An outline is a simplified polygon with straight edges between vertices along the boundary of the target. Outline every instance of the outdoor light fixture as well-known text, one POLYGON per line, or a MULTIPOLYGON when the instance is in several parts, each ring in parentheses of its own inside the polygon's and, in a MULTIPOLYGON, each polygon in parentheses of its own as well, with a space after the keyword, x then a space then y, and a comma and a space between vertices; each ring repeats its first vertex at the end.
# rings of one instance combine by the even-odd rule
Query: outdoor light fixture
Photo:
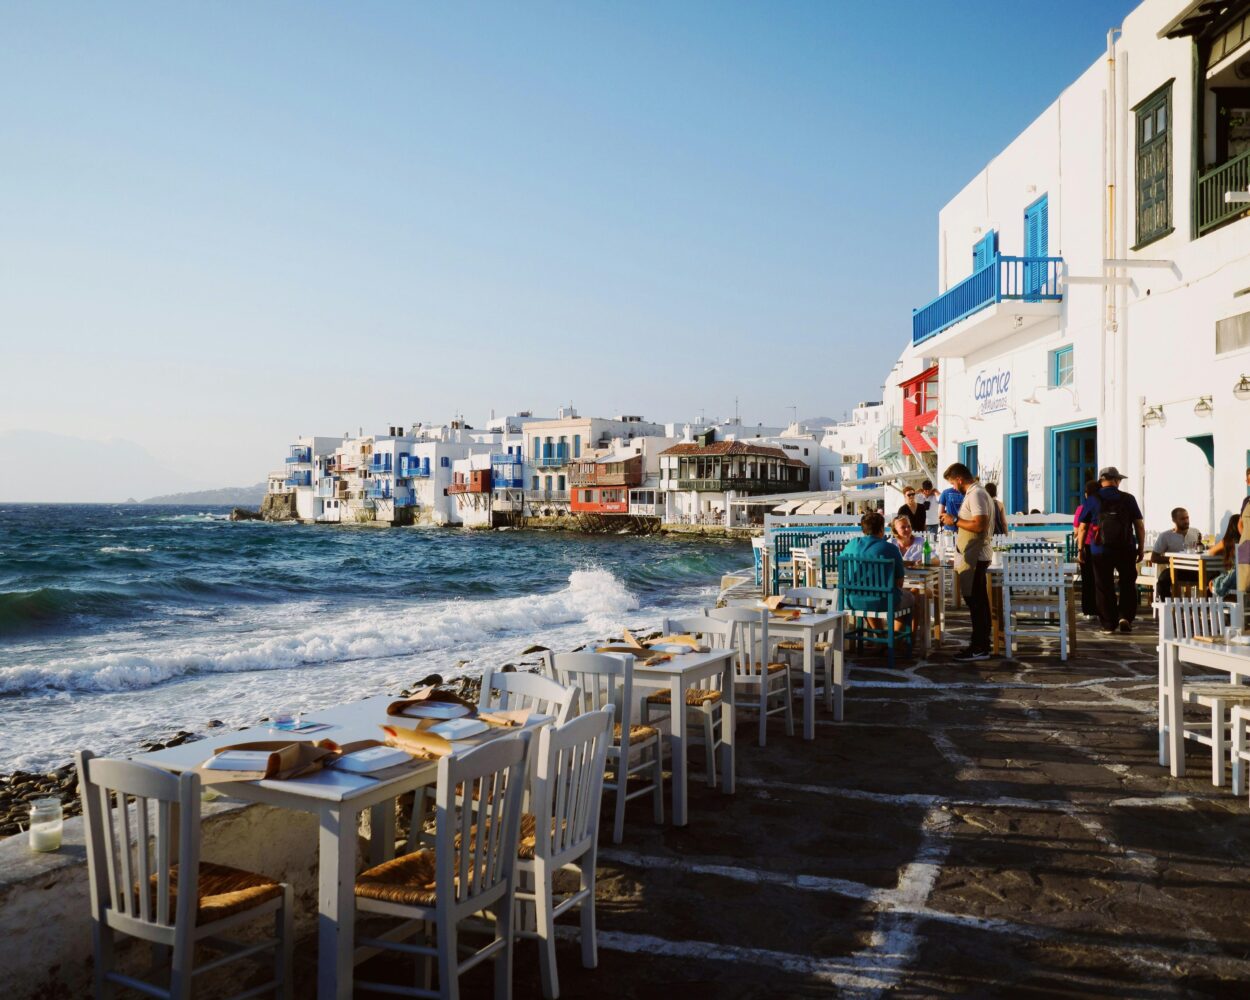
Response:
POLYGON ((1250 204, 1250 190, 1244 191, 1229 191, 1224 194, 1224 201, 1227 204, 1250 204))
POLYGON ((1213 411, 1212 398, 1209 394, 1200 397, 1194 408, 1194 414, 1198 416, 1207 416, 1213 411))
POLYGON ((1161 423, 1164 417, 1163 407, 1160 405, 1156 406, 1147 406, 1143 414, 1143 423, 1150 425, 1161 423))
POLYGON ((1013 329, 1019 330, 1023 325, 1023 315, 1014 315, 1014 324, 1013 329))
POLYGON ((1250 399, 1250 379, 1244 374, 1242 374, 1232 390, 1236 399, 1244 401, 1250 399))
POLYGON ((1032 404, 1039 404, 1040 400, 1036 396, 1036 390, 1032 390, 1034 391, 1027 397, 1022 400, 1023 403, 1032 404))

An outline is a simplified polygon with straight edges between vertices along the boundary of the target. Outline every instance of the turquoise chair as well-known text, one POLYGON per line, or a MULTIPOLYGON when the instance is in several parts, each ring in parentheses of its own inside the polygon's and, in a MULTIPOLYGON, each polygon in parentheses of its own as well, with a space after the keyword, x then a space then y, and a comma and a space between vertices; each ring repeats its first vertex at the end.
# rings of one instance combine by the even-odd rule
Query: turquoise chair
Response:
MULTIPOLYGON (((779 593, 780 585, 780 569, 783 562, 787 563, 791 562, 791 554, 795 548, 803 548, 814 543, 824 532, 802 530, 798 531, 785 531, 777 532, 774 536, 774 547, 772 563, 772 593, 779 593)), ((796 584, 791 580, 792 586, 796 584)))
POLYGON ((820 543, 820 586, 827 589, 836 585, 836 576, 838 569, 838 560, 854 535, 847 534, 838 536, 827 538, 820 543))
POLYGON ((856 651, 862 651, 865 643, 884 645, 887 651, 887 664, 891 669, 895 665, 895 638, 906 639, 909 655, 915 654, 912 610, 896 607, 897 595, 894 578, 895 564, 892 559, 863 557, 843 553, 838 560, 838 591, 839 609, 851 613, 853 625, 846 636, 855 643, 856 651), (884 628, 875 628, 868 624, 868 618, 885 619, 884 628), (895 621, 905 621, 905 627, 896 633, 895 621))

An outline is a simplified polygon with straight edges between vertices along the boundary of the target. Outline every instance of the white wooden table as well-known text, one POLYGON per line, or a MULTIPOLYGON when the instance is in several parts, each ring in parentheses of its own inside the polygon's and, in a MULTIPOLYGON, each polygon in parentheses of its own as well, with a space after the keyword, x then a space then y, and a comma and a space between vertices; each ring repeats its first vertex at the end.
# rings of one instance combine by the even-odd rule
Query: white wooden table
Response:
POLYGON ((933 644, 933 629, 936 628, 936 638, 939 646, 944 632, 944 616, 946 577, 946 566, 938 561, 926 566, 905 567, 904 587, 917 592, 918 599, 924 602, 927 612, 924 633, 921 637, 921 651, 924 656, 930 652, 933 644))
POLYGON ((1167 640, 1164 675, 1160 680, 1159 693, 1159 716, 1162 725, 1166 713, 1168 763, 1173 777, 1182 777, 1185 773, 1183 709, 1183 667, 1187 664, 1226 672, 1233 682, 1250 677, 1250 645, 1232 645, 1221 642, 1202 642, 1191 639, 1167 640))
MULTIPOLYGON (((401 775, 380 780, 334 770, 323 770, 295 780, 254 780, 215 785, 216 789, 232 798, 313 813, 320 818, 319 853, 318 962, 318 1000, 350 1000, 352 987, 357 841, 360 814, 368 808, 371 814, 370 864, 376 864, 393 857, 395 838, 395 798, 437 780, 437 762, 420 763, 401 775)), ((284 739, 314 741, 327 738, 341 744, 384 737, 379 725, 390 722, 416 726, 416 720, 397 720, 386 715, 386 708, 395 698, 386 695, 309 714, 306 720, 330 724, 330 728, 307 734, 291 734, 264 726, 218 735, 204 740, 134 757, 140 762, 179 772, 198 766, 219 747, 246 742, 284 739)), ((508 730, 495 730, 477 739, 456 744, 467 749, 508 730)), ((538 725, 549 718, 541 716, 530 724, 538 725)))
POLYGON ((830 643, 830 652, 832 656, 833 692, 833 708, 835 720, 841 721, 843 716, 844 670, 844 611, 805 613, 793 621, 784 621, 770 617, 768 628, 770 639, 775 636, 803 639, 804 702, 803 715, 803 738, 809 740, 815 739, 815 644, 822 639, 830 643))
POLYGON ((635 687, 652 688, 667 687, 671 696, 670 740, 672 775, 672 811, 674 826, 684 826, 688 821, 687 714, 685 710, 685 692, 692 687, 709 687, 705 682, 717 676, 721 677, 721 788, 724 793, 733 794, 735 790, 735 749, 734 742, 735 712, 733 648, 722 648, 703 653, 674 654, 671 660, 645 667, 640 659, 632 666, 635 687))
POLYGON ((1168 570, 1174 593, 1177 585, 1176 575, 1178 571, 1196 574, 1200 594, 1205 595, 1207 582, 1223 571, 1223 556, 1188 552, 1172 552, 1165 555, 1168 561, 1168 570))

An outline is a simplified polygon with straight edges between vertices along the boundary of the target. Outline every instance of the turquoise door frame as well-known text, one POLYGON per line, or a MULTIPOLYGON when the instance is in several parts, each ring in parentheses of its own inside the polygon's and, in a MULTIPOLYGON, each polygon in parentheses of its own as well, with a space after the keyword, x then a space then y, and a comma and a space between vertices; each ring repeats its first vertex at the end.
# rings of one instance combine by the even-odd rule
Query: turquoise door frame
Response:
POLYGON ((1028 432, 1020 432, 1004 436, 1004 465, 1003 500, 1008 514, 1027 513, 1029 509, 1028 484, 1028 432))
POLYGON ((961 442, 958 447, 959 451, 959 461, 966 466, 967 466, 974 476, 978 475, 979 441, 961 442))
MULTIPOLYGON (((1079 456, 1077 462, 1083 466, 1093 465, 1086 474, 1091 479, 1097 474, 1097 420, 1086 420, 1046 428, 1047 442, 1046 452, 1050 463, 1050 474, 1046 482, 1046 511, 1051 512, 1067 511, 1072 513, 1083 497, 1083 480, 1074 494, 1069 477, 1073 462, 1066 446, 1072 442, 1068 436, 1074 432, 1093 431, 1093 458, 1092 463, 1079 456)), ((1081 440, 1086 440, 1083 434, 1081 440)))

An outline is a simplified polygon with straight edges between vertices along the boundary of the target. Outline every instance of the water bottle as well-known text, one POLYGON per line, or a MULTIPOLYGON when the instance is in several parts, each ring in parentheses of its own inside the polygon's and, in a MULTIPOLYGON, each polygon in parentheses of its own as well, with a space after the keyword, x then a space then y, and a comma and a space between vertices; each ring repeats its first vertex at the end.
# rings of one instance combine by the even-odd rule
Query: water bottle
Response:
POLYGON ((931 547, 929 539, 926 537, 923 546, 923 565, 927 567, 931 562, 931 547))

